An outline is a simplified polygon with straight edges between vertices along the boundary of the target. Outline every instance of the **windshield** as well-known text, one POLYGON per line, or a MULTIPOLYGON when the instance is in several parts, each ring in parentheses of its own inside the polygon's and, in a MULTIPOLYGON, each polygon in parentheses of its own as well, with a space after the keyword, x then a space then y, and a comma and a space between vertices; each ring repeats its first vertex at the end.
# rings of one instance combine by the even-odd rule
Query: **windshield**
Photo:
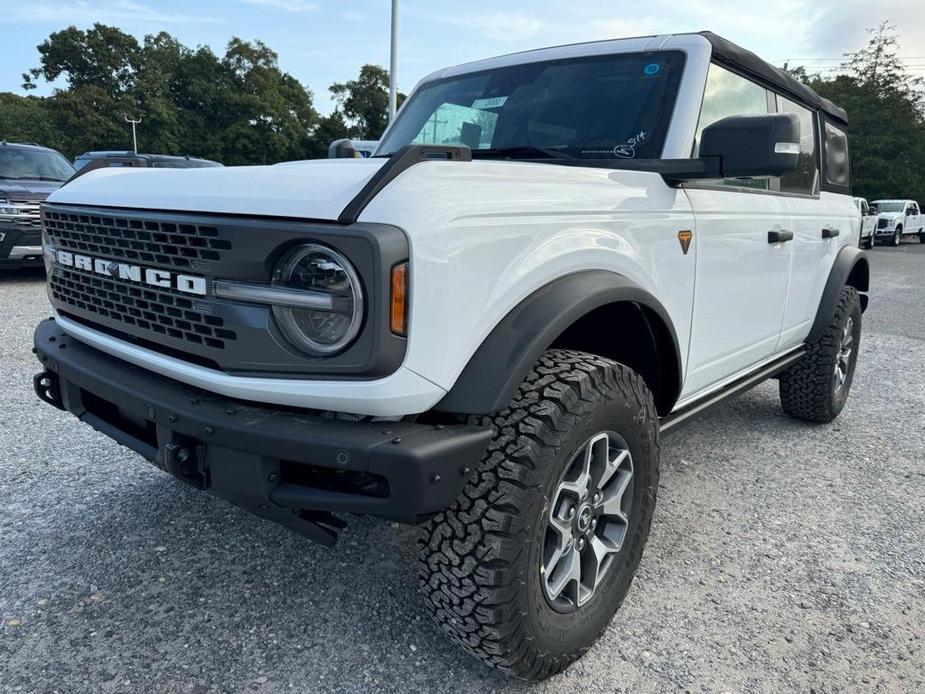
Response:
POLYGON ((886 212, 889 213, 902 212, 905 210, 906 202, 875 202, 871 205, 880 213, 886 212))
POLYGON ((660 157, 685 59, 682 53, 665 51, 601 56, 517 65, 430 82, 416 91, 402 109, 375 156, 389 156, 406 144, 466 145, 473 150, 473 157, 506 156, 513 158, 565 158, 598 159, 660 157))
POLYGON ((55 151, 20 148, 0 147, 0 179, 66 181, 76 172, 72 165, 61 155, 55 151))

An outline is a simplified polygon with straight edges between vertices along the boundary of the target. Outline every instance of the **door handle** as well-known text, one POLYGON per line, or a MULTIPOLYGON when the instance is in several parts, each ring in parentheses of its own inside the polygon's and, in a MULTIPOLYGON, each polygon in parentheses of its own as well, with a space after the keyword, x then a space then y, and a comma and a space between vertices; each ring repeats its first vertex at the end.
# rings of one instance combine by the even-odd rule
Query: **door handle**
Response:
POLYGON ((792 240, 794 236, 793 232, 789 231, 768 231, 768 243, 784 243, 792 240))
POLYGON ((840 229, 828 228, 822 228, 822 238, 825 239, 838 237, 840 233, 840 229))

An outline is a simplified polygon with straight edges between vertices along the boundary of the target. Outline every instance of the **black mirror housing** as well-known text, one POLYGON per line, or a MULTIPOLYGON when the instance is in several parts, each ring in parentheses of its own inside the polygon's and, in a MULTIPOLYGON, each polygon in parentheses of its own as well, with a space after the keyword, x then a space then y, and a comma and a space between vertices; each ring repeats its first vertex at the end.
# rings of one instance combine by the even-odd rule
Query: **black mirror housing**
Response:
POLYGON ((721 161, 722 178, 756 178, 780 176, 794 171, 798 168, 800 153, 800 124, 797 114, 769 114, 765 115, 727 117, 712 124, 702 131, 699 153, 701 157, 718 157, 721 161))
POLYGON ((358 158, 358 155, 356 151, 352 140, 347 138, 336 140, 329 145, 328 158, 358 158))

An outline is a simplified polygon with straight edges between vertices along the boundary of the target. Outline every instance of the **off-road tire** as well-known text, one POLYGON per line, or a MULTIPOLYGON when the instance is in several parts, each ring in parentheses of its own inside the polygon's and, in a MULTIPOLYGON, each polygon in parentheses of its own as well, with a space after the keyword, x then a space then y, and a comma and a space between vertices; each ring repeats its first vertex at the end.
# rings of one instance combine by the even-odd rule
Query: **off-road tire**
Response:
POLYGON ((842 289, 832 321, 818 340, 807 345, 807 352, 802 358, 779 377, 779 390, 783 410, 794 418, 815 423, 829 423, 837 417, 847 400, 853 378, 860 343, 861 327, 861 304, 859 294, 854 287, 847 286, 842 289), (853 322, 853 350, 848 361, 847 377, 843 386, 836 391, 832 380, 845 326, 850 318, 853 322))
POLYGON ((508 408, 492 416, 470 418, 472 422, 491 427, 495 436, 457 501, 422 528, 419 544, 419 574, 421 590, 434 619, 451 638, 482 661, 522 679, 540 680, 560 672, 585 653, 604 630, 629 589, 647 539, 655 504, 658 479, 659 441, 658 419, 652 395, 637 372, 610 360, 577 351, 549 350, 538 359, 508 408), (629 522, 622 548, 590 601, 568 614, 554 609, 547 600, 539 572, 549 499, 574 453, 588 437, 602 430, 613 430, 625 439, 634 463, 634 484, 629 522))

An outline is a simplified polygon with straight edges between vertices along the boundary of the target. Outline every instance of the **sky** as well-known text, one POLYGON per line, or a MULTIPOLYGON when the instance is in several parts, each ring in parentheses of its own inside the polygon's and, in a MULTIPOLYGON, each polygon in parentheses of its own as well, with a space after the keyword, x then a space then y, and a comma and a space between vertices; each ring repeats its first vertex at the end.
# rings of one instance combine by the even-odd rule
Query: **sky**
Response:
MULTIPOLYGON (((419 79, 438 68, 525 49, 599 39, 710 29, 780 66, 786 61, 831 71, 845 52, 857 49, 866 43, 866 29, 887 19, 897 25, 902 55, 915 74, 925 75, 925 0, 778 0, 761 3, 751 0, 651 0, 628 2, 621 0, 470 0, 450 2, 435 0, 399 0, 400 29, 399 88, 408 93, 419 79)), ((38 64, 37 46, 52 32, 73 25, 83 29, 98 21, 115 26, 138 37, 165 30, 188 46, 207 45, 220 55, 231 36, 262 40, 279 54, 279 65, 314 92, 316 107, 324 114, 333 108, 327 86, 355 77, 364 62, 389 66, 390 0, 0 0, 0 91, 23 93, 21 73, 38 64)), ((44 85, 36 93, 49 94, 55 85, 44 85)))

